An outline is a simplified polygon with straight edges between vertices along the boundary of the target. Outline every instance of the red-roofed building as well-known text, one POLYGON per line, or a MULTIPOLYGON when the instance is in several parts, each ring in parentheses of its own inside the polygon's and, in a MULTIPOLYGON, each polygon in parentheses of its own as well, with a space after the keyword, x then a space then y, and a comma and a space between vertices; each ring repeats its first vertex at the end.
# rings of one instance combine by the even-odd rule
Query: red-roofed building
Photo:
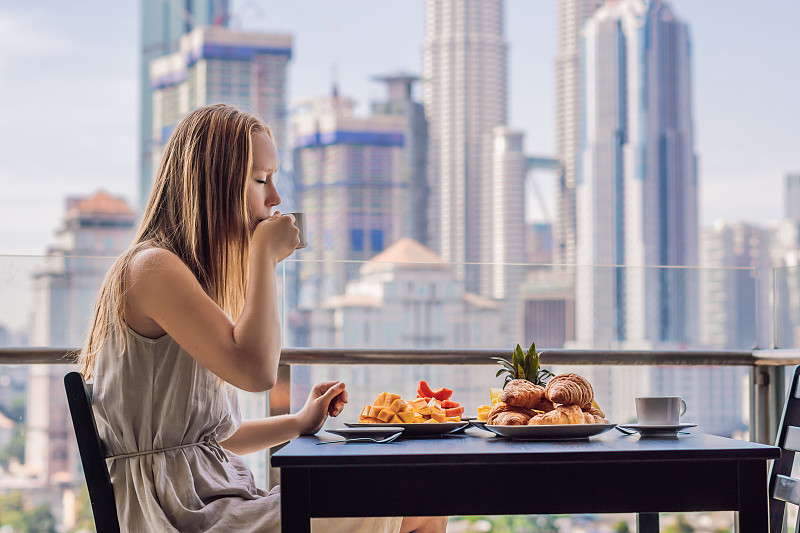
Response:
MULTIPOLYGON (((79 347, 82 343, 98 291, 111 264, 132 242, 136 213, 125 200, 104 191, 99 191, 89 196, 67 198, 62 227, 57 231, 55 244, 49 248, 43 264, 36 272, 32 282, 35 302, 30 335, 30 345, 35 346, 79 347)), ((38 487, 38 496, 48 498, 58 521, 61 517, 61 493, 71 478, 76 486, 84 481, 78 470, 77 449, 63 390, 63 375, 70 369, 65 365, 31 365, 29 372, 27 412, 27 428, 24 470, 38 487)))

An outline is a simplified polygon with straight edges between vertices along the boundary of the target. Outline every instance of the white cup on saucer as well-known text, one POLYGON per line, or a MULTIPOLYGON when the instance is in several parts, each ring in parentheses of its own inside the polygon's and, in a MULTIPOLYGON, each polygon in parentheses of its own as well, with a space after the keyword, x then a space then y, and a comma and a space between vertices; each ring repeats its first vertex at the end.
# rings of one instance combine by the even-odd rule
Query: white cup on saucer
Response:
POLYGON ((669 425, 678 425, 680 422, 680 418, 686 411, 686 404, 679 396, 659 396, 657 397, 642 397, 636 398, 636 403, 637 419, 638 425, 658 425, 662 426, 669 425))

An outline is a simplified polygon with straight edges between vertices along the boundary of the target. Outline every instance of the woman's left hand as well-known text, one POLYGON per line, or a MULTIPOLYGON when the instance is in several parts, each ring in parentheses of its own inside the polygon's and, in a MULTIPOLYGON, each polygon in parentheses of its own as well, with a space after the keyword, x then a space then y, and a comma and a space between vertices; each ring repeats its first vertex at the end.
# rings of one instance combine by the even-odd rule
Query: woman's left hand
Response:
POLYGON ((328 416, 338 416, 347 402, 347 394, 344 382, 324 382, 315 384, 304 407, 296 415, 300 424, 300 435, 313 435, 322 427, 328 416))

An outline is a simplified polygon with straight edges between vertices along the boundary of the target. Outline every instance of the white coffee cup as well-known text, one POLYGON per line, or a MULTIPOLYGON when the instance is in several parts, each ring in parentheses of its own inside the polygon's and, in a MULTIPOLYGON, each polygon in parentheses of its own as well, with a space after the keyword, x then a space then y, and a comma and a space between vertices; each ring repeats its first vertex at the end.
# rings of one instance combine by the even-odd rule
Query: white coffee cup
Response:
POLYGON ((636 399, 637 423, 644 425, 674 425, 679 423, 681 417, 686 411, 686 404, 679 396, 661 396, 659 397, 640 397, 636 399))
POLYGON ((304 248, 308 246, 308 237, 305 213, 301 212, 293 212, 289 213, 295 218, 295 224, 299 231, 299 237, 300 241, 296 249, 304 248))

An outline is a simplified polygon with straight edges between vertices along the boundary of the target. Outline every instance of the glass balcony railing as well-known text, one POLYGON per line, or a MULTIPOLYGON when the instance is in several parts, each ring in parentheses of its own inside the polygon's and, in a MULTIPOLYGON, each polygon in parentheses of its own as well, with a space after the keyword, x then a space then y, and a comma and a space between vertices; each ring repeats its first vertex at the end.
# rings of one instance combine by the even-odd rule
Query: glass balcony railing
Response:
MULTIPOLYGON (((785 392, 779 379, 765 380, 773 389, 759 388, 753 372, 772 372, 795 359, 783 358, 777 366, 762 366, 773 337, 778 348, 794 348, 794 331, 800 323, 800 277, 794 269, 774 270, 774 291, 769 276, 750 268, 687 268, 420 263, 411 261, 309 261, 300 256, 281 263, 279 285, 285 351, 279 386, 270 394, 240 394, 243 418, 254 418, 300 408, 313 382, 335 379, 347 382, 351 401, 341 418, 328 424, 355 421, 362 407, 384 390, 413 398, 419 380, 454 389, 454 397, 470 415, 489 402, 489 388, 503 385, 489 355, 508 355, 518 342, 525 348, 535 341, 545 365, 555 372, 576 371, 592 381, 598 402, 612 421, 627 422, 635 418, 633 397, 650 394, 680 394, 690 406, 685 418, 712 434, 767 440, 774 426, 776 403, 785 392)), ((49 511, 64 531, 79 528, 89 514, 61 380, 69 367, 57 364, 59 355, 82 344, 95 296, 113 258, 47 256, 43 257, 0 256, 0 357, 0 442, 0 497, 20 492, 49 511)), ((248 461, 261 485, 276 481, 268 467, 268 453, 249 455, 248 461)))

